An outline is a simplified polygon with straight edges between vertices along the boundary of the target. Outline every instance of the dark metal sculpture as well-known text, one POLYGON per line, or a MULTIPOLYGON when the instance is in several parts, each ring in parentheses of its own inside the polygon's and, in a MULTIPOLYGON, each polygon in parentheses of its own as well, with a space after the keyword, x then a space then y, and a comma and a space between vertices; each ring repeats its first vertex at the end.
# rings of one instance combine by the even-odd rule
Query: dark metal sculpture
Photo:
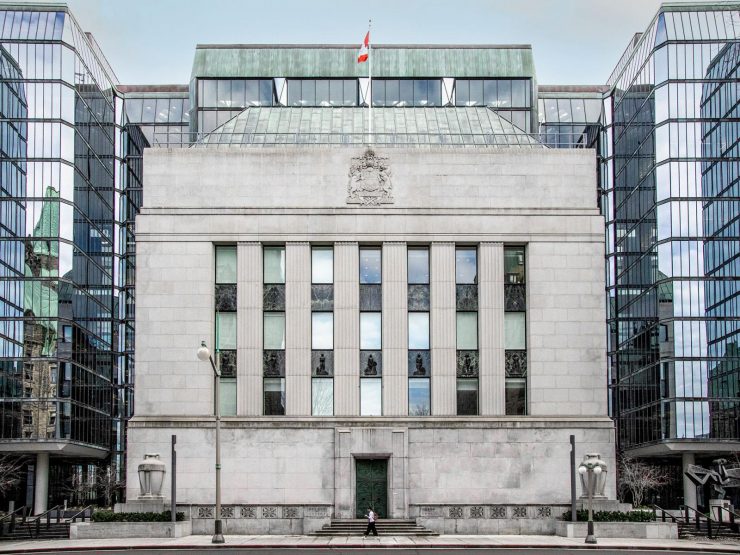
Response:
POLYGON ((696 465, 688 465, 688 470, 684 473, 695 485, 702 486, 709 484, 711 488, 716 494, 718 499, 724 499, 727 488, 735 488, 740 487, 740 468, 735 468, 729 469, 725 468, 726 459, 717 459, 713 461, 714 469, 709 469, 696 465))

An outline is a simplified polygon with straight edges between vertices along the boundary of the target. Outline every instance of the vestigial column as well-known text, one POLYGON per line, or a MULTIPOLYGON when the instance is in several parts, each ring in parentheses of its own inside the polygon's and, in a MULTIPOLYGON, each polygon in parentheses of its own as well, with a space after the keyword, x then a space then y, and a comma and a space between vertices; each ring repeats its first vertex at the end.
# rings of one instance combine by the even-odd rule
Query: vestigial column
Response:
POLYGON ((479 268, 478 272, 479 294, 479 335, 480 369, 479 379, 480 395, 480 415, 505 415, 505 356, 504 333, 504 289, 503 244, 486 242, 479 245, 479 268))
POLYGON ((682 468, 683 484, 684 504, 692 508, 697 509, 697 499, 696 486, 686 475, 686 471, 688 470, 688 466, 695 464, 695 457, 694 453, 682 453, 682 468))
POLYGON ((334 349, 335 353, 334 374, 334 398, 335 416, 350 416, 359 415, 359 364, 359 250, 357 242, 339 242, 334 245, 334 322, 335 338, 334 349))
POLYGON ((311 254, 309 242, 288 242, 286 246, 286 368, 286 415, 311 415, 311 409, 311 254))
POLYGON ((237 415, 262 415, 262 342, 263 328, 262 311, 263 307, 262 274, 262 246, 260 242, 238 243, 237 258, 238 269, 237 304, 237 415))
POLYGON ((408 357, 407 282, 407 253, 406 244, 401 242, 389 242, 383 244, 382 255, 382 310, 383 408, 383 415, 392 416, 408 415, 408 357))
POLYGON ((451 242, 432 242, 430 252, 430 285, 431 301, 430 305, 431 373, 431 390, 432 394, 431 405, 432 415, 455 415, 457 410, 456 383, 456 299, 455 270, 455 244, 451 242))
POLYGON ((36 515, 43 513, 47 510, 48 494, 49 468, 49 453, 38 453, 36 457, 35 475, 34 504, 34 510, 33 514, 36 515))

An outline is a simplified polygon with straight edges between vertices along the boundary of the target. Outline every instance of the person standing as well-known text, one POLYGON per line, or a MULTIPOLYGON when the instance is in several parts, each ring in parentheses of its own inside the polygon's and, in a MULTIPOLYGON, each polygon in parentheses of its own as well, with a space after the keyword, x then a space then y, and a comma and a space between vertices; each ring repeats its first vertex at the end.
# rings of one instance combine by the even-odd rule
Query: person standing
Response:
POLYGON ((376 524, 377 516, 372 507, 370 507, 366 516, 368 520, 368 524, 364 536, 368 536, 371 530, 374 536, 378 536, 376 528, 376 524))

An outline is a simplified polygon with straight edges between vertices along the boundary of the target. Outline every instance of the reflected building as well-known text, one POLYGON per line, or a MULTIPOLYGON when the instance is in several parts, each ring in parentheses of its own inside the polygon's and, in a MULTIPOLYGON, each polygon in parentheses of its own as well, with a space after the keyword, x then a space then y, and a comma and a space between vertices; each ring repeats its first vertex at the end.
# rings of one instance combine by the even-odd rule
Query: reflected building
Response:
POLYGON ((713 437, 740 437, 740 348, 740 329, 737 317, 740 313, 740 270, 738 237, 740 233, 740 132, 737 119, 740 112, 740 42, 731 42, 721 49, 708 67, 702 89, 701 105, 702 129, 702 172, 703 220, 705 228, 705 238, 703 247, 705 275, 714 279, 705 281, 705 309, 707 318, 708 379, 709 396, 717 401, 710 406, 710 430, 713 437))
POLYGON ((26 471, 15 499, 18 505, 32 505, 37 513, 68 498, 73 474, 92 482, 97 464, 112 464, 124 468, 125 423, 132 410, 134 217, 141 202, 141 149, 146 143, 141 131, 128 125, 122 96, 116 89, 116 78, 91 35, 84 33, 65 6, 7 5, 0 6, 0 44, 2 48, 2 109, 13 111, 3 115, 3 140, 16 141, 16 147, 3 150, 2 257, 4 270, 0 276, 2 303, 0 346, 3 394, 0 400, 0 451, 26 456, 26 471))
POLYGON ((175 148, 188 145, 190 141, 190 99, 187 85, 120 85, 117 89, 126 95, 126 113, 129 123, 136 125, 140 128, 147 140, 148 146, 155 147, 168 147, 175 148))
MULTIPOLYGON (((678 480, 682 466, 739 451, 740 443, 734 420, 738 404, 734 358, 737 354, 732 323, 739 315, 732 294, 739 276, 731 255, 740 243, 740 230, 731 222, 737 217, 736 192, 738 156, 732 145, 737 139, 737 100, 736 43, 740 29, 739 4, 663 4, 645 32, 634 36, 609 79, 609 92, 605 95, 601 153, 602 211, 606 219, 609 381, 611 388, 611 410, 617 424, 618 449, 633 456, 646 457, 674 469, 678 480)), ((685 479, 683 496, 666 491, 664 503, 697 506, 697 489, 685 479)))

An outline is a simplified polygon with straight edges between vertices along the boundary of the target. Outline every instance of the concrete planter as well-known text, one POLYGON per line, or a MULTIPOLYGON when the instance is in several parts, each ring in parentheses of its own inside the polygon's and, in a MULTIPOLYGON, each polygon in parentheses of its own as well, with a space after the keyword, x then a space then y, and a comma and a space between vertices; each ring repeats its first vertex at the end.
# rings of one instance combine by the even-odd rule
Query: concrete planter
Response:
POLYGON ((192 535, 192 524, 190 520, 175 523, 174 530, 171 522, 88 522, 71 524, 70 533, 70 539, 96 539, 119 538, 177 538, 192 535))
MULTIPOLYGON (((594 531, 596 538, 662 539, 678 539, 678 534, 677 524, 670 522, 594 522, 594 531)), ((562 537, 575 538, 585 538, 587 534, 587 522, 574 523, 558 520, 555 526, 555 534, 562 537)))

